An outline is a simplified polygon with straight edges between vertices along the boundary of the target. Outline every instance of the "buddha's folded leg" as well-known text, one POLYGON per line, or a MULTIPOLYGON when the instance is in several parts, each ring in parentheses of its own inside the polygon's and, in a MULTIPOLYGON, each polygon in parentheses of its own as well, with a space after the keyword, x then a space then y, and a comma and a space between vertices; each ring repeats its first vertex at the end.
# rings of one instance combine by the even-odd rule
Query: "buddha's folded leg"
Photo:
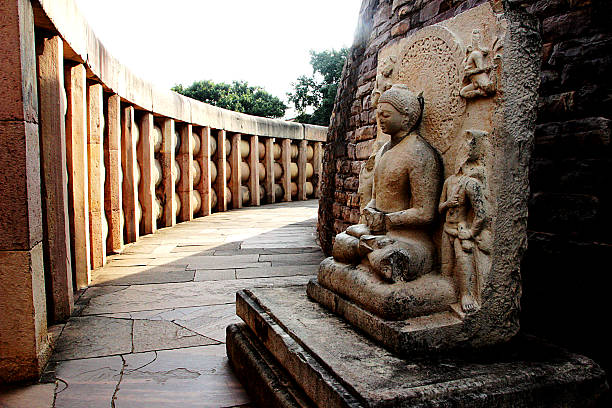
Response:
POLYGON ((433 256, 431 246, 419 241, 396 241, 391 244, 387 245, 375 250, 368 254, 368 259, 373 271, 384 278, 393 282, 404 281, 406 282, 414 280, 427 273, 431 272, 433 265, 433 256))
POLYGON ((342 263, 353 264, 359 263, 361 259, 359 248, 359 239, 344 232, 336 235, 334 244, 332 250, 332 255, 335 260, 342 263))
POLYGON ((348 227, 345 232, 349 235, 355 237, 355 238, 359 238, 363 235, 368 235, 371 233, 369 227, 365 224, 357 224, 348 227))

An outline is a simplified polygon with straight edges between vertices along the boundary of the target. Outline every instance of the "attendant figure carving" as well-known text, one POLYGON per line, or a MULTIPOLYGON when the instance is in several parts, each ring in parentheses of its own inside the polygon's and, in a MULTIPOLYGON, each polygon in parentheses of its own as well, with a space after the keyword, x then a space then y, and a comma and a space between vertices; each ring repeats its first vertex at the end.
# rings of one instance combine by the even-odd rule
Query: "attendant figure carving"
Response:
POLYGON ((372 92, 372 105, 375 109, 378 104, 380 96, 392 86, 391 78, 394 70, 395 64, 397 61, 397 57, 392 55, 388 57, 384 60, 383 67, 380 73, 377 74, 375 86, 372 92))
POLYGON ((484 140, 487 134, 481 131, 469 130, 464 133, 466 137, 466 159, 459 165, 456 173, 447 178, 444 184, 439 205, 439 212, 445 216, 441 246, 441 275, 453 276, 456 283, 461 308, 464 313, 470 313, 477 310, 481 284, 488 267, 487 256, 489 249, 490 234, 488 228, 489 218, 486 195, 486 183, 484 167, 482 161, 484 140))
POLYGON ((486 64, 486 58, 489 53, 488 49, 480 46, 480 34, 479 30, 473 30, 472 37, 472 44, 467 47, 467 54, 464 62, 465 80, 469 83, 461 89, 460 94, 462 97, 468 99, 480 96, 487 96, 493 94, 495 90, 494 85, 489 76, 489 72, 492 70, 492 66, 486 64))

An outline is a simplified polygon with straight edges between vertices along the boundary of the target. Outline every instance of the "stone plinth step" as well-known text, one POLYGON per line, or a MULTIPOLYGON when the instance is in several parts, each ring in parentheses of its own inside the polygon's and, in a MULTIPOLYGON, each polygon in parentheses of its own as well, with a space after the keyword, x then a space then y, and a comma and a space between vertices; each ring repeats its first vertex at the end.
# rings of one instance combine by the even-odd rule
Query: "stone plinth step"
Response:
POLYGON ((318 407, 517 407, 590 406, 607 388, 604 371, 587 358, 569 353, 530 337, 520 336, 508 344, 477 352, 416 357, 402 359, 358 332, 349 324, 307 297, 305 285, 280 288, 259 288, 237 292, 237 313, 247 325, 229 327, 227 338, 228 357, 251 396, 262 406, 296 407, 305 406, 308 397, 318 407), (278 395, 299 395, 299 399, 282 398, 278 395))

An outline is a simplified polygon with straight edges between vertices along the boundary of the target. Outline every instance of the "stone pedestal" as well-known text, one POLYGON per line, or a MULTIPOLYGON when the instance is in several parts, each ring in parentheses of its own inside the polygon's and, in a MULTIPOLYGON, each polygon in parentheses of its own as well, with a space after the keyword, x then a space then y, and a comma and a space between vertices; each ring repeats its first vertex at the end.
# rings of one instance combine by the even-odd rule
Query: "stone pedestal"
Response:
POLYGON ((569 353, 533 338, 519 336, 507 344, 475 351, 400 358, 354 329, 351 325, 308 298, 304 286, 280 288, 262 288, 242 291, 237 294, 237 313, 247 324, 232 325, 227 328, 227 353, 235 372, 257 405, 268 407, 448 407, 452 406, 479 407, 522 407, 591 406, 607 388, 604 371, 587 358, 569 353))

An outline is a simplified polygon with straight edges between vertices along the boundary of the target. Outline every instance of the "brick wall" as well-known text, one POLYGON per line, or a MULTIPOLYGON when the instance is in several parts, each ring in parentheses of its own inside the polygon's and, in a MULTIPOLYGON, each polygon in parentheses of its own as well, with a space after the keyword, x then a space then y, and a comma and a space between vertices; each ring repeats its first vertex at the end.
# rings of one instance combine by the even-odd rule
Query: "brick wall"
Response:
MULTIPOLYGON (((606 297, 609 291, 605 279, 612 268, 608 260, 612 258, 612 218, 611 214, 612 164, 610 141, 612 122, 612 0, 506 0, 503 7, 526 7, 540 19, 543 43, 541 85, 537 127, 530 177, 532 191, 529 210, 529 247, 522 266, 523 281, 522 324, 524 330, 548 338, 571 349, 591 356, 608 369, 611 365, 607 344, 612 340, 612 336, 603 334, 603 328, 608 326, 610 307, 606 297)), ((375 115, 370 99, 375 79, 378 50, 397 37, 403 37, 423 27, 447 19, 484 2, 480 0, 363 0, 358 32, 346 64, 328 135, 329 143, 325 152, 323 183, 319 214, 319 234, 323 248, 329 254, 334 235, 357 221, 359 216, 358 176, 362 163, 369 156, 375 133, 375 115)))

